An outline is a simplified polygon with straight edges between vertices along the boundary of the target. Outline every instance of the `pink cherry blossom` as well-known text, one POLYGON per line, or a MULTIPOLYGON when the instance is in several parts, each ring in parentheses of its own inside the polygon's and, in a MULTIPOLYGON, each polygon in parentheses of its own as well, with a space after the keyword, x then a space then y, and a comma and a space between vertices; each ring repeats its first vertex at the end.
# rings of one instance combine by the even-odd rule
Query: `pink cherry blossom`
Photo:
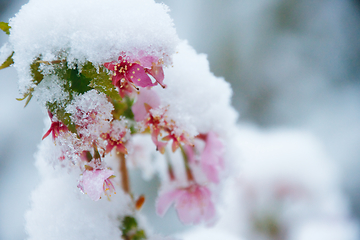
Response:
POLYGON ((180 188, 168 191, 161 194, 157 200, 156 205, 157 215, 163 216, 169 208, 173 203, 177 211, 178 216, 182 223, 187 224, 198 224, 201 222, 209 222, 214 219, 215 215, 215 208, 213 203, 211 199, 211 191, 207 187, 196 184, 192 184, 192 185, 186 188, 180 188))
POLYGON ((110 123, 110 129, 108 132, 104 133, 101 134, 101 138, 105 140, 106 140, 105 154, 106 154, 110 152, 115 148, 117 153, 120 153, 127 154, 127 150, 125 146, 127 138, 126 137, 127 133, 127 129, 126 126, 124 126, 122 122, 118 120, 115 120, 110 123))
POLYGON ((142 66, 145 68, 146 73, 152 76, 156 81, 160 85, 164 88, 166 87, 163 83, 164 78, 164 74, 163 69, 161 65, 161 63, 156 57, 152 56, 142 56, 144 57, 140 57, 139 60, 133 59, 130 60, 133 62, 137 62, 142 66))
POLYGON ((140 122, 138 121, 143 121, 149 113, 150 108, 158 108, 160 105, 160 99, 156 93, 150 89, 141 89, 139 94, 135 103, 132 107, 132 110, 134 114, 135 121, 140 122))
POLYGON ((54 140, 58 137, 61 132, 67 132, 68 130, 67 126, 65 125, 60 121, 53 121, 53 115, 49 110, 48 112, 49 116, 52 122, 50 127, 48 131, 46 132, 42 138, 42 140, 46 138, 51 132, 52 134, 53 140, 54 140))
POLYGON ((200 161, 201 167, 207 178, 211 181, 215 183, 219 183, 219 170, 223 169, 224 167, 224 160, 223 156, 224 152, 224 147, 222 143, 219 139, 214 132, 209 132, 206 137, 206 142, 205 147, 201 155, 201 157, 200 161))
POLYGON ((150 89, 141 89, 136 102, 132 107, 132 112, 133 110, 135 120, 138 122, 144 121, 143 122, 146 127, 150 127, 151 131, 152 139, 155 144, 160 152, 164 153, 168 141, 172 140, 172 151, 175 152, 179 147, 181 143, 188 145, 193 145, 190 140, 187 134, 178 129, 174 121, 168 121, 165 116, 167 109, 165 108, 159 108, 160 104, 160 99, 156 93, 150 89), (161 139, 162 141, 157 140, 159 136, 161 136, 162 132, 167 135, 161 139))
POLYGON ((133 89, 139 87, 151 87, 159 83, 162 87, 166 87, 163 83, 164 75, 163 71, 162 66, 156 64, 151 62, 156 60, 152 57, 143 57, 140 61, 136 61, 130 58, 120 56, 117 61, 110 62, 104 63, 105 67, 113 72, 112 82, 114 86, 118 87, 120 95, 123 97, 128 93, 133 92, 133 89), (147 74, 151 75, 157 81, 154 83, 152 82, 150 77, 147 74), (141 65, 142 62, 145 65, 141 65))
POLYGON ((105 133, 101 135, 104 140, 107 140, 107 144, 106 146, 105 153, 107 153, 111 152, 113 148, 115 148, 117 153, 120 153, 127 154, 127 150, 125 146, 125 141, 124 143, 123 138, 121 135, 117 138, 113 138, 110 133, 105 133))
POLYGON ((179 134, 173 130, 176 127, 174 126, 173 128, 169 128, 165 130, 168 132, 168 133, 169 134, 161 139, 167 142, 171 140, 172 140, 172 151, 174 152, 178 149, 182 142, 183 143, 186 145, 188 145, 193 146, 193 145, 190 140, 190 139, 187 134, 183 132, 179 134))
POLYGON ((153 141, 157 148, 160 152, 164 153, 166 144, 168 143, 159 141, 158 138, 163 127, 163 125, 168 125, 165 119, 165 115, 166 109, 160 114, 154 114, 149 110, 153 109, 157 109, 160 105, 160 99, 157 94, 153 91, 149 89, 141 89, 136 102, 132 107, 132 112, 133 110, 135 120, 138 122, 144 121, 144 125, 151 128, 151 136, 153 141))
POLYGON ((110 194, 109 195, 113 192, 115 192, 115 189, 111 181, 110 177, 113 176, 114 173, 115 172, 109 169, 97 169, 95 170, 85 170, 82 175, 80 180, 79 181, 78 187, 94 201, 98 201, 100 199, 101 195, 104 191, 105 195, 106 195, 110 194))

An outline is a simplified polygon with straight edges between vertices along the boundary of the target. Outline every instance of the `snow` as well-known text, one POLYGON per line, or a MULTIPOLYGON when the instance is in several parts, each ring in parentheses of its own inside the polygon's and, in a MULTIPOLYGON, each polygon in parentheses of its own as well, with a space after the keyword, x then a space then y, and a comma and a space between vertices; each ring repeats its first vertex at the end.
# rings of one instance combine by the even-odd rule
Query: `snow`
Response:
MULTIPOLYGON (((79 169, 75 167, 69 170, 58 165, 54 166, 48 163, 50 159, 58 157, 58 152, 56 147, 48 137, 40 145, 36 158, 36 165, 40 172, 42 179, 40 184, 32 194, 32 201, 31 208, 26 214, 26 230, 30 240, 61 239, 117 239, 121 240, 121 232, 119 229, 119 222, 118 218, 130 213, 129 202, 129 197, 122 192, 119 178, 114 178, 113 182, 116 189, 116 194, 112 195, 109 202, 105 197, 96 202, 80 192, 75 183, 76 183, 80 173, 79 169)), ((115 172, 118 168, 114 160, 111 165, 115 172)))
POLYGON ((232 91, 230 85, 223 78, 217 77, 209 70, 209 63, 205 54, 197 54, 195 50, 185 41, 178 45, 177 52, 173 58, 173 67, 165 68, 165 82, 167 86, 165 90, 159 87, 155 88, 161 100, 161 103, 164 107, 169 106, 167 115, 176 122, 179 127, 193 136, 199 133, 206 133, 210 131, 214 131, 222 137, 226 138, 230 136, 238 117, 237 113, 231 105, 231 101, 232 91))
POLYGON ((45 61, 49 61, 66 58, 70 66, 80 65, 88 60, 97 66, 109 61, 116 60, 121 53, 133 56, 151 55, 163 60, 166 65, 171 63, 170 56, 175 52, 175 48, 179 41, 171 19, 168 14, 168 8, 162 4, 158 4, 151 0, 134 0, 130 1, 122 0, 50 0, 31 0, 28 4, 24 5, 14 18, 10 19, 11 32, 9 40, 15 53, 14 58, 14 67, 18 70, 21 93, 32 87, 29 66, 39 55, 45 61))

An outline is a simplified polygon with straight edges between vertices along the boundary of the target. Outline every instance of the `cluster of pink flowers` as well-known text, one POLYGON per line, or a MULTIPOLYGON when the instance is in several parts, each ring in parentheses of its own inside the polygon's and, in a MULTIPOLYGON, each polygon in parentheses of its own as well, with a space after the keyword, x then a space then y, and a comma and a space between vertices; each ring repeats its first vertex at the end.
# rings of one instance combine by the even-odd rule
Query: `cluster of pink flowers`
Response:
MULTIPOLYGON (((164 154, 169 144, 172 152, 181 151, 186 171, 185 175, 186 182, 181 181, 174 173, 173 166, 169 163, 168 169, 169 181, 164 184, 156 205, 158 214, 162 217, 173 203, 183 224, 197 224, 203 222, 209 223, 213 221, 216 215, 213 191, 219 183, 221 172, 224 168, 224 146, 215 132, 202 133, 196 136, 192 136, 178 126, 175 121, 168 117, 167 112, 171 106, 162 106, 160 97, 150 88, 158 84, 165 88, 162 62, 154 57, 148 56, 135 59, 124 55, 119 57, 117 61, 104 63, 105 68, 110 71, 112 83, 117 89, 121 98, 128 97, 135 100, 135 104, 131 107, 138 132, 144 134, 151 134, 151 138, 157 151, 164 154)), ((44 139, 52 132, 54 140, 64 149, 62 159, 68 158, 80 166, 83 171, 79 181, 78 187, 94 201, 98 201, 103 193, 108 197, 116 190, 111 180, 115 176, 115 172, 106 166, 102 159, 107 154, 115 150, 117 154, 127 155, 127 144, 131 134, 130 128, 124 116, 117 120, 113 116, 114 108, 106 95, 95 90, 90 90, 74 99, 66 109, 75 125, 76 133, 71 132, 66 125, 59 121, 49 112, 52 123, 49 131, 45 134, 44 139)))
POLYGON ((62 122, 55 119, 53 115, 49 110, 48 113, 51 121, 51 125, 49 130, 45 133, 42 139, 42 140, 44 139, 52 133, 52 137, 54 141, 62 132, 67 132, 68 130, 68 128, 62 122))
POLYGON ((159 215, 163 216, 173 202, 180 219, 184 224, 198 223, 203 222, 210 224, 216 220, 216 214, 212 190, 215 189, 219 182, 219 176, 224 167, 223 155, 224 151, 223 145, 215 133, 211 132, 207 134, 202 134, 196 137, 195 141, 205 141, 205 145, 202 149, 197 147, 197 145, 184 145, 184 157, 187 181, 185 185, 177 183, 175 178, 172 178, 173 183, 165 190, 163 190, 158 199, 156 207, 159 215))
POLYGON ((135 120, 141 123, 146 128, 150 129, 151 133, 152 139, 158 150, 163 153, 168 142, 172 141, 171 148, 174 153, 179 148, 183 151, 187 182, 184 187, 184 183, 178 183, 171 166, 169 166, 169 170, 170 188, 162 192, 159 197, 157 203, 157 212, 160 216, 164 215, 173 202, 181 221, 186 224, 205 222, 211 222, 216 216, 212 193, 210 189, 212 184, 218 184, 220 171, 224 169, 224 162, 223 158, 224 150, 223 144, 214 132, 210 132, 206 134, 201 134, 191 139, 187 133, 178 128, 173 120, 167 118, 166 113, 167 109, 160 107, 161 103, 159 98, 154 91, 147 89, 142 89, 139 94, 136 102, 132 108, 135 116, 135 120), (204 148, 196 147, 195 142, 205 142, 204 148), (205 175, 205 179, 200 176, 198 175, 205 175), (159 136, 164 136, 160 141, 159 136))

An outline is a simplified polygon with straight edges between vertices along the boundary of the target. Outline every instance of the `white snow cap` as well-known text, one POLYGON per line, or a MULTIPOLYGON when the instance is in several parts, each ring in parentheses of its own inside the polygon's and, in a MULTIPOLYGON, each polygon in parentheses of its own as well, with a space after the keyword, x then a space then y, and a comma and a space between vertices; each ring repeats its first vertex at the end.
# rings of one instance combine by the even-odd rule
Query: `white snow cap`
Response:
POLYGON ((20 89, 23 93, 29 86, 31 78, 28 66, 40 55, 42 60, 51 61, 64 56, 70 64, 81 64, 89 60, 97 66, 112 60, 116 60, 120 54, 126 54, 132 56, 141 56, 150 55, 163 60, 165 64, 171 63, 170 56, 175 52, 175 48, 179 42, 172 20, 168 14, 168 7, 163 4, 156 3, 152 0, 30 0, 28 4, 24 5, 16 16, 10 20, 11 32, 9 40, 15 52, 14 59, 14 65, 19 74, 20 82, 20 89))
POLYGON ((217 77, 210 71, 209 64, 206 54, 197 54, 195 50, 184 40, 177 48, 177 52, 173 57, 173 67, 165 68, 165 78, 166 90, 159 87, 154 88, 161 99, 161 103, 164 107, 169 106, 167 115, 175 121, 178 126, 193 136, 199 133, 206 133, 212 130, 224 138, 229 136, 234 128, 238 115, 234 108, 231 105, 231 100, 232 92, 230 84, 226 82, 223 78, 217 77))

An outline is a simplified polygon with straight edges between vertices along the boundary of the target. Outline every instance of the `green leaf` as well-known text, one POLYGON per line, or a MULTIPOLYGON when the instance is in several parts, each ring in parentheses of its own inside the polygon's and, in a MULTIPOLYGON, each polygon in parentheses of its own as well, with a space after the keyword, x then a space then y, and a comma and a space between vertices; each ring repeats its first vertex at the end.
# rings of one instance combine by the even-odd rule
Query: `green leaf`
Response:
MULTIPOLYGON (((34 85, 37 85, 42 81, 44 77, 39 67, 40 65, 40 63, 36 60, 40 59, 38 58, 30 65, 31 75, 33 79, 32 82, 36 84, 34 85)), ((24 94, 23 98, 16 98, 16 100, 21 101, 27 99, 25 103, 24 107, 26 107, 32 98, 33 95, 31 94, 34 92, 34 88, 31 88, 24 94)), ((13 54, 8 58, 12 57, 13 54)), ((12 58, 11 59, 12 61, 12 58)))
POLYGON ((145 231, 144 230, 140 230, 138 231, 134 234, 130 237, 133 237, 130 239, 135 240, 142 240, 146 239, 145 231))
POLYGON ((132 99, 126 96, 122 101, 113 100, 112 102, 114 107, 113 115, 115 119, 120 119, 121 116, 125 116, 127 119, 134 120, 134 115, 131 108, 134 102, 134 99, 132 99))
MULTIPOLYGON (((49 101, 46 105, 48 110, 55 115, 56 115, 57 119, 61 121, 62 123, 66 125, 70 132, 77 133, 76 126, 72 121, 69 112, 68 114, 65 110, 66 107, 63 107, 63 105, 67 106, 66 105, 68 104, 65 104, 61 105, 56 101, 53 103, 49 103, 49 101)), ((66 102, 69 103, 69 100, 66 102)))
POLYGON ((99 67, 99 70, 96 69, 91 62, 88 62, 88 63, 84 65, 81 74, 85 76, 86 77, 91 79, 90 85, 89 86, 99 91, 100 92, 104 93, 111 98, 115 100, 120 101, 121 99, 120 95, 111 81, 111 78, 108 73, 106 73, 102 67, 99 67))
POLYGON ((0 29, 4 31, 8 36, 10 33, 9 29, 11 28, 8 23, 4 22, 0 22, 0 29))
POLYGON ((125 217, 122 222, 122 228, 121 226, 123 240, 124 239, 127 240, 144 240, 146 239, 146 235, 144 230, 140 229, 138 229, 138 225, 136 220, 134 217, 130 216, 125 216, 125 217))
POLYGON ((84 76, 85 75, 80 74, 78 69, 77 67, 74 69, 66 69, 65 71, 61 71, 58 76, 59 76, 63 79, 68 82, 67 87, 69 92, 76 92, 82 94, 92 89, 93 88, 89 87, 91 79, 84 76))
POLYGON ((8 67, 14 63, 13 58, 12 58, 14 54, 14 52, 12 52, 12 53, 5 61, 5 63, 4 61, 0 67, 0 70, 8 67))
POLYGON ((124 217, 122 224, 123 222, 122 228, 123 234, 127 235, 131 230, 136 229, 137 229, 138 225, 136 219, 134 217, 130 216, 125 216, 125 219, 124 217))
POLYGON ((32 81, 37 85, 43 80, 44 76, 41 72, 40 67, 40 65, 39 58, 38 58, 30 65, 31 75, 33 79, 32 81))
MULTIPOLYGON (((46 103, 47 109, 51 112, 57 117, 59 121, 66 125, 69 130, 74 133, 77 133, 76 127, 75 123, 71 119, 71 114, 66 112, 65 108, 69 105, 76 95, 84 93, 92 89, 89 85, 91 80, 83 75, 79 73, 79 70, 77 66, 73 69, 69 68, 66 62, 60 60, 56 61, 48 62, 40 61, 36 61, 37 66, 33 65, 35 70, 41 63, 46 64, 53 64, 54 66, 55 75, 59 77, 64 91, 68 93, 68 97, 60 102, 56 101, 51 103, 49 102, 46 103)), ((43 75, 38 71, 34 71, 34 74, 38 74, 33 78, 42 81, 43 75)))
POLYGON ((134 99, 132 99, 126 96, 125 100, 127 108, 125 110, 123 114, 126 118, 133 120, 134 120, 134 115, 132 111, 132 106, 134 103, 134 99))
POLYGON ((27 90, 29 91, 25 93, 23 97, 24 98, 16 98, 16 100, 21 101, 25 100, 26 99, 27 99, 25 103, 24 107, 26 107, 30 101, 33 95, 32 94, 34 90, 32 87, 31 89, 27 90))

